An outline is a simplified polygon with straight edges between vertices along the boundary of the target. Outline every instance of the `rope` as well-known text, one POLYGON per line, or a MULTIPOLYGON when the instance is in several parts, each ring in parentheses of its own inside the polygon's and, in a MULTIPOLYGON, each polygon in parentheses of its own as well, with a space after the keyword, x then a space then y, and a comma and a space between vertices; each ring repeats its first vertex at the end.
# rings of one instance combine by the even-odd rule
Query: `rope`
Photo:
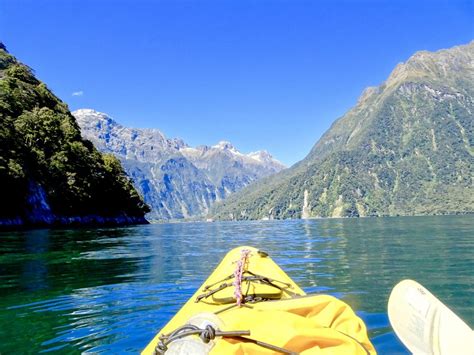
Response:
MULTIPOLYGON (((294 296, 299 296, 296 292, 291 291, 287 288, 291 288, 291 285, 282 281, 272 279, 264 276, 258 275, 247 270, 243 272, 252 276, 242 276, 240 283, 242 285, 242 281, 251 282, 258 282, 263 283, 276 288, 282 291, 294 296), (279 286, 275 283, 281 283, 284 287, 279 286)), ((235 281, 231 283, 223 283, 214 289, 210 288, 221 282, 234 278, 234 274, 233 274, 225 278, 210 285, 205 286, 202 291, 209 291, 196 297, 195 302, 197 303, 222 290, 226 288, 231 286, 235 286, 235 281)), ((247 297, 252 297, 249 295, 242 300, 247 301, 247 297)))
POLYGON ((226 338, 233 338, 245 342, 250 342, 262 347, 279 352, 279 353, 291 355, 297 355, 297 353, 268 343, 253 339, 244 337, 244 335, 250 336, 250 331, 221 331, 209 325, 208 325, 203 329, 193 325, 185 325, 166 335, 161 335, 153 355, 164 355, 168 349, 168 345, 175 340, 194 335, 198 335, 201 340, 205 343, 208 343, 217 336, 220 336, 226 338))
POLYGON ((237 306, 241 306, 243 302, 243 296, 241 288, 242 282, 242 277, 244 272, 248 265, 248 258, 250 254, 250 250, 246 249, 242 249, 240 258, 237 262, 237 266, 234 272, 234 280, 233 284, 235 288, 234 295, 236 300, 237 306))
POLYGON ((221 331, 217 329, 208 324, 204 329, 198 327, 194 325, 185 325, 166 335, 161 335, 158 343, 155 349, 155 355, 160 355, 165 354, 168 349, 168 345, 175 340, 183 338, 188 336, 197 335, 203 342, 207 344, 217 336, 226 337, 239 337, 243 335, 250 335, 250 331, 221 331))

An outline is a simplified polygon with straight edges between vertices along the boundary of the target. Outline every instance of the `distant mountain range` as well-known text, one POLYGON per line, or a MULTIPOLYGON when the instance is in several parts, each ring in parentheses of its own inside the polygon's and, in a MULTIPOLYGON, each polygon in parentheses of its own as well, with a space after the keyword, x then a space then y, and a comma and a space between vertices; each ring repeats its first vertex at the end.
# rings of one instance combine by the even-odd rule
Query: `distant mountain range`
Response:
POLYGON ((284 169, 284 165, 277 161, 267 151, 260 151, 248 154, 241 154, 230 142, 222 141, 213 146, 201 146, 194 148, 187 145, 183 140, 166 138, 162 132, 156 129, 140 129, 124 127, 105 114, 89 109, 82 109, 72 112, 81 128, 82 135, 93 142, 96 148, 105 153, 111 153, 120 159, 126 171, 152 210, 146 217, 150 219, 163 220, 190 218, 206 215, 214 202, 222 200, 256 180, 276 173, 284 169))
POLYGON ((435 52, 422 51, 414 54, 407 62, 399 64, 381 86, 367 88, 360 97, 355 107, 337 120, 315 145, 306 158, 289 169, 258 182, 236 194, 215 207, 212 214, 219 219, 254 219, 371 216, 468 213, 474 213, 474 41, 469 44, 435 52))

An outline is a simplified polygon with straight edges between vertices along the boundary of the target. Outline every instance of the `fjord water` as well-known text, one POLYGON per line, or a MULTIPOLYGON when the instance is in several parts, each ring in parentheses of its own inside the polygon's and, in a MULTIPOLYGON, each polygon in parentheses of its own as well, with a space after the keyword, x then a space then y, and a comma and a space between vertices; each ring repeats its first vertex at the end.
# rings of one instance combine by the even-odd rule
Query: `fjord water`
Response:
POLYGON ((412 217, 201 223, 159 224, 118 228, 60 230, 34 230, 0 233, 0 354, 41 352, 76 353, 84 352, 133 353, 139 352, 194 292, 229 249, 242 245, 251 245, 268 252, 281 267, 309 293, 329 293, 349 303, 366 322, 371 339, 380 353, 408 353, 394 335, 387 318, 386 305, 391 288, 403 278, 412 278, 422 283, 457 313, 472 327, 474 322, 474 216, 442 216, 438 217, 412 217))

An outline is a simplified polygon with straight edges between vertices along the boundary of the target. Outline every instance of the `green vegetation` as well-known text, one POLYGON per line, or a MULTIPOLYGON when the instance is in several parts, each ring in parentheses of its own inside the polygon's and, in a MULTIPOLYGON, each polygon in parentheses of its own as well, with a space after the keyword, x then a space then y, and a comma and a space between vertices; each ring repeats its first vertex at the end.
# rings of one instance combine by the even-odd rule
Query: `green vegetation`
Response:
POLYGON ((0 219, 23 218, 28 219, 28 206, 33 187, 44 191, 51 214, 64 217, 90 215, 94 214, 106 217, 112 217, 124 215, 131 217, 141 217, 149 210, 125 174, 118 160, 112 156, 99 153, 90 142, 81 138, 80 130, 74 118, 69 111, 67 105, 60 100, 40 81, 35 78, 32 69, 19 62, 7 52, 4 46, 0 42, 0 192, 2 199, 0 206, 0 219))
POLYGON ((306 158, 288 170, 261 181, 232 196, 214 209, 215 217, 223 219, 240 219, 411 215, 474 213, 474 74, 472 68, 474 57, 474 42, 467 45, 433 53, 427 52, 417 53, 405 63, 398 66, 382 86, 366 90, 355 107, 335 122, 314 147, 306 158))

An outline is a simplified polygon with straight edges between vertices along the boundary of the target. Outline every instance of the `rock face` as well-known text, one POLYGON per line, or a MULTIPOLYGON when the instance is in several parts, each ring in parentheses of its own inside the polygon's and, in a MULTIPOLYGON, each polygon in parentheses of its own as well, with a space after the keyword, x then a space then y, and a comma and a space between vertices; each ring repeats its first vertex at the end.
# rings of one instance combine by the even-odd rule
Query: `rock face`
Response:
POLYGON ((0 226, 39 226, 82 224, 113 224, 146 223, 144 215, 149 210, 125 174, 118 160, 112 156, 99 153, 92 144, 81 137, 79 128, 67 106, 48 89, 46 85, 37 79, 30 68, 16 60, 0 42, 0 226))
POLYGON ((228 219, 293 218, 402 215, 469 213, 474 212, 474 41, 469 44, 433 52, 422 51, 415 54, 405 63, 399 64, 384 83, 378 87, 370 87, 364 91, 354 108, 338 119, 316 144, 306 158, 285 171, 263 180, 233 196, 215 207, 214 213, 217 218, 228 219))
POLYGON ((83 136, 92 141, 100 151, 113 154, 120 159, 126 171, 152 210, 147 216, 149 219, 162 220, 192 218, 207 214, 213 203, 224 199, 232 193, 241 189, 257 179, 282 171, 285 167, 264 150, 246 155, 239 152, 231 143, 223 141, 214 146, 200 146, 195 148, 188 146, 183 140, 166 138, 158 129, 137 129, 124 127, 103 113, 88 109, 82 109, 72 112, 81 128, 83 136))

